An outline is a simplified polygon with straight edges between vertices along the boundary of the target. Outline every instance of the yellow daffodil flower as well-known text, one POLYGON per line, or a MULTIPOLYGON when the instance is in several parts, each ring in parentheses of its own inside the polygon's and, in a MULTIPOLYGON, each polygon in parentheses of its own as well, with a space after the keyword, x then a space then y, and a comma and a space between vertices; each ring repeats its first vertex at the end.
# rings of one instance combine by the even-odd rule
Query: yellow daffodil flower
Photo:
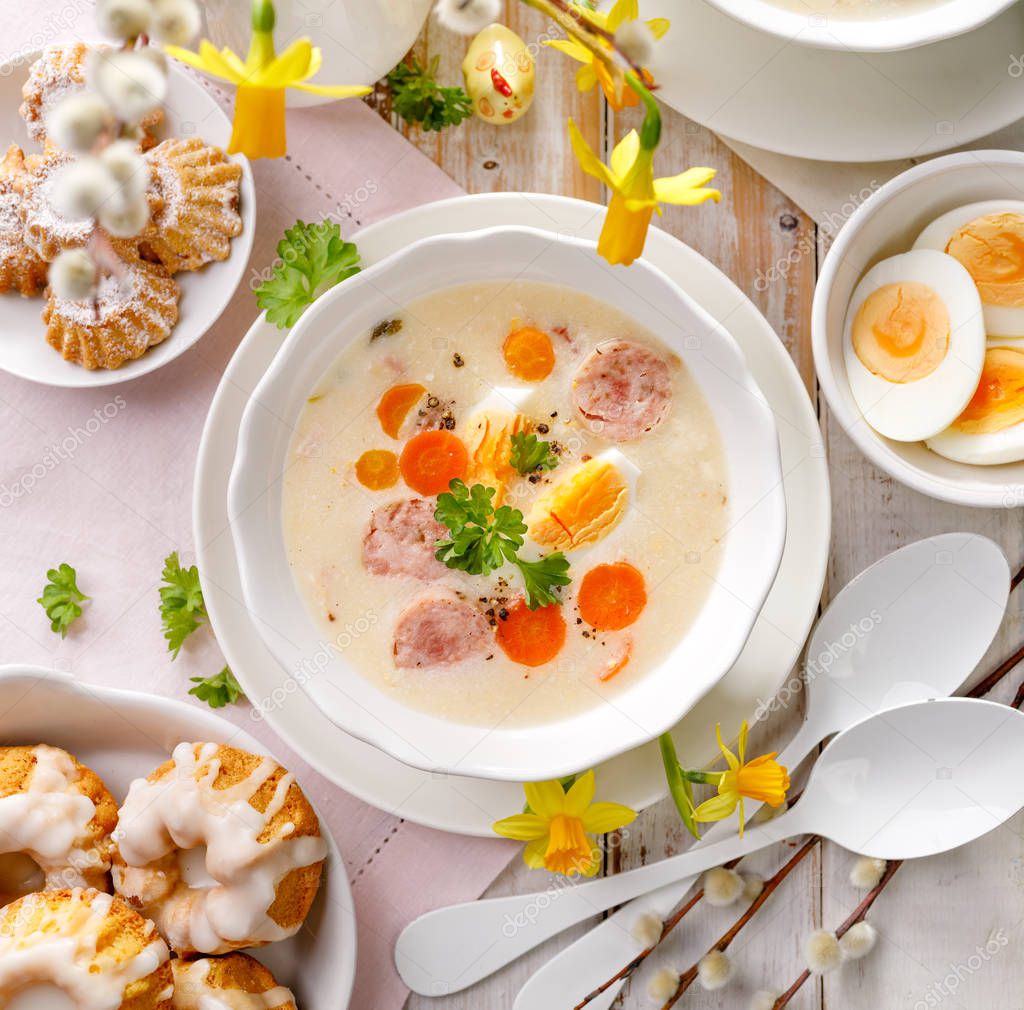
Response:
POLYGON ((296 40, 280 55, 276 54, 273 41, 275 14, 272 0, 254 0, 252 11, 253 34, 248 54, 244 61, 228 47, 219 50, 207 40, 201 40, 198 54, 174 45, 165 48, 170 55, 199 70, 232 84, 237 88, 229 153, 240 152, 251 158, 276 158, 286 154, 285 93, 288 88, 336 98, 345 98, 365 95, 373 89, 364 86, 320 85, 307 83, 322 67, 322 52, 306 38, 296 40))
MULTIPOLYGON (((720 773, 699 773, 701 782, 717 783, 718 795, 697 806, 693 813, 694 819, 699 822, 719 821, 728 817, 739 807, 741 836, 745 823, 744 798, 749 798, 773 807, 781 806, 785 801, 790 782, 788 771, 775 760, 777 751, 746 761, 748 725, 745 720, 742 725, 737 746, 738 754, 734 754, 723 742, 720 726, 715 728, 718 744, 729 767, 728 771, 720 773)), ((688 775, 691 781, 695 780, 693 775, 688 775)))
POLYGON ((494 833, 526 843, 523 856, 525 863, 532 868, 542 868, 567 876, 578 874, 593 877, 600 865, 600 854, 593 836, 616 830, 632 822, 637 815, 632 809, 616 803, 604 802, 593 803, 595 780, 593 771, 587 771, 566 791, 558 780, 523 784, 529 811, 505 818, 493 824, 494 833))
POLYGON ((573 121, 568 121, 572 147, 583 170, 605 184, 611 191, 612 195, 598 244, 598 253, 610 263, 628 265, 642 254, 648 229, 655 209, 661 214, 660 204, 697 205, 711 199, 717 201, 722 197, 719 191, 705 187, 716 173, 712 168, 693 168, 673 177, 654 179, 653 155, 660 138, 660 115, 651 95, 633 78, 630 83, 649 107, 641 134, 631 130, 613 150, 609 165, 605 165, 589 146, 573 121))
MULTIPOLYGON (((590 48, 575 37, 563 40, 547 40, 544 44, 563 53, 581 64, 576 77, 577 88, 581 92, 591 91, 599 83, 611 107, 617 111, 640 104, 639 96, 630 88, 626 87, 623 75, 619 72, 614 78, 605 62, 590 48)), ((614 34, 624 22, 639 20, 639 0, 618 0, 608 13, 594 12, 578 4, 572 4, 581 20, 591 23, 604 30, 614 34)), ((670 20, 663 18, 654 18, 644 22, 655 39, 661 39, 670 28, 670 20)), ((595 40, 595 44, 609 48, 606 40, 595 40)), ((652 83, 645 71, 646 84, 652 83)))

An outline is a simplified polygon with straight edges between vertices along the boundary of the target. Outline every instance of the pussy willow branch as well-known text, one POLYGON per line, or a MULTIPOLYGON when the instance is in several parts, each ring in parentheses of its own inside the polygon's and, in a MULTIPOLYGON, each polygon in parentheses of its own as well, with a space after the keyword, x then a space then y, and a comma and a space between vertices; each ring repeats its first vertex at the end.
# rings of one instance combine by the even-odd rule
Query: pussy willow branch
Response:
MULTIPOLYGON (((821 840, 819 836, 811 836, 773 876, 767 879, 761 892, 737 920, 704 955, 717 951, 724 953, 736 937, 779 886, 802 861, 817 847, 821 840)), ((676 990, 664 1004, 661 1010, 671 1010, 694 983, 699 974, 699 960, 681 975, 676 990)))

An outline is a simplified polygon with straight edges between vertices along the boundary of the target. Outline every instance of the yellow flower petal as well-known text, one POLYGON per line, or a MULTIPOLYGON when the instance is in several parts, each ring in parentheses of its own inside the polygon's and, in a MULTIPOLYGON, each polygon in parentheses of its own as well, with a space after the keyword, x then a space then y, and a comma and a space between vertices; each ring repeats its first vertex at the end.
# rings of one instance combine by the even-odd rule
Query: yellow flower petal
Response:
POLYGON ((612 152, 610 159, 610 167, 615 176, 621 181, 636 162, 640 147, 640 140, 636 129, 629 131, 615 147, 612 152))
POLYGON ((525 864, 532 869, 540 869, 544 867, 545 854, 548 846, 548 839, 546 835, 544 837, 529 842, 524 848, 523 857, 525 864))
POLYGON ((583 815, 582 820, 585 830, 592 834, 603 834, 617 830, 633 822, 637 815, 635 811, 628 807, 620 804, 608 802, 600 802, 591 805, 583 815))
POLYGON ((694 819, 700 822, 716 821, 728 818, 735 810, 739 801, 738 796, 734 793, 726 795, 721 795, 710 798, 696 807, 694 811, 694 819))
POLYGON ((699 179, 709 170, 701 169, 692 169, 674 177, 658 179, 654 180, 654 189, 656 196, 659 201, 675 205, 698 205, 709 200, 720 201, 721 193, 717 190, 703 187, 699 184, 694 184, 691 179, 685 178, 692 172, 702 174, 691 177, 699 179))
POLYGON ((492 829, 495 833, 507 838, 519 841, 531 841, 547 837, 549 821, 534 814, 518 814, 499 820, 492 825, 492 829))
POLYGON ((592 150, 571 118, 568 125, 571 144, 576 157, 583 171, 601 181, 612 190, 616 190, 616 180, 612 173, 609 169, 592 150))
POLYGON ((174 58, 205 73, 215 76, 234 84, 238 84, 243 78, 233 68, 221 53, 206 39, 201 41, 198 54, 177 46, 165 46, 165 51, 174 58))
POLYGON ((550 820, 564 811, 566 796, 559 781, 554 780, 537 783, 524 783, 524 790, 527 803, 533 813, 546 820, 550 820))
POLYGON ((721 733, 720 724, 716 724, 716 738, 721 751, 727 762, 731 770, 735 771, 738 769, 740 762, 728 747, 724 743, 721 733))
POLYGON ((309 76, 313 58, 314 48, 308 38, 301 38, 289 45, 285 51, 274 58, 272 62, 260 71, 257 83, 269 87, 286 87, 303 81, 309 76))
POLYGON ((564 809, 567 814, 577 817, 583 817, 588 808, 592 803, 595 792, 595 776, 593 770, 588 770, 584 775, 579 776, 566 795, 565 805, 564 809))
POLYGON ((587 48, 577 41, 570 39, 563 40, 544 40, 543 45, 561 52, 573 59, 579 62, 589 64, 592 59, 592 54, 587 48))
POLYGON ((300 83, 294 83, 288 86, 293 89, 315 94, 338 98, 360 97, 372 92, 373 88, 368 86, 330 85, 323 85, 300 83))
POLYGON ((669 19, 665 18, 654 18, 646 21, 646 25, 656 40, 661 39, 671 29, 671 23, 669 19))
POLYGON ((749 728, 748 723, 745 719, 742 723, 738 739, 738 758, 741 765, 745 762, 745 756, 747 748, 747 744, 749 735, 749 728))
POLYGON ((639 17, 639 9, 638 0, 618 0, 608 14, 606 26, 608 30, 614 32, 625 22, 635 20, 639 17))
POLYGON ((580 66, 576 74, 576 80, 577 90, 582 93, 586 93, 593 89, 598 82, 598 75, 596 71, 596 65, 592 62, 580 66))

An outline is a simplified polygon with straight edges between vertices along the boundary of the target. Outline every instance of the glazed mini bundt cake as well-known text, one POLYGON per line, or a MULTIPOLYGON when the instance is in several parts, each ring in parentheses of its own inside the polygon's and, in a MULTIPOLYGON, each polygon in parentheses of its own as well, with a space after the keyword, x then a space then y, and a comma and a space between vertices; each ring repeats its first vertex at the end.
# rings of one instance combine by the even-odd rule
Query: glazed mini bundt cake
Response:
POLYGON ((208 1010, 225 1006, 231 1010, 296 1010, 295 998, 289 989, 278 985, 273 975, 263 964, 245 954, 233 953, 219 958, 204 958, 192 961, 177 959, 172 962, 174 981, 174 1010, 208 1010))
POLYGON ((23 998, 32 1006, 46 1006, 45 999, 58 992, 80 1010, 173 1010, 173 975, 166 944, 147 921, 116 897, 95 890, 75 888, 32 893, 0 910, 0 1008, 23 998))
POLYGON ((15 291, 25 297, 31 297, 40 293, 46 284, 47 264, 25 241, 20 209, 27 179, 24 154, 18 145, 10 145, 0 164, 0 293, 15 291))
POLYGON ((4 872, 0 877, 0 906, 34 890, 82 887, 109 890, 108 874, 113 847, 111 835, 117 820, 117 804, 100 778, 65 751, 47 745, 0 747, 0 854, 4 857, 4 872))
POLYGON ((119 814, 112 874, 116 892, 153 921, 178 955, 226 953, 243 948, 260 946, 295 935, 304 921, 316 895, 327 850, 317 816, 292 775, 273 760, 225 745, 183 743, 175 749, 172 759, 132 786, 119 814))
MULTIPOLYGON (((62 100, 84 89, 85 85, 86 65, 89 48, 84 42, 65 45, 53 45, 46 48, 30 68, 28 78, 22 88, 23 101, 19 110, 31 138, 42 145, 47 139, 45 120, 50 110, 62 100)), ((141 146, 144 150, 156 143, 151 131, 163 120, 163 110, 158 108, 141 122, 142 135, 141 146)))
POLYGON ((227 158, 224 152, 196 138, 166 140, 147 153, 146 159, 154 170, 155 186, 161 207, 153 216, 154 230, 144 237, 143 254, 158 260, 173 273, 179 270, 197 270, 208 262, 225 260, 230 256, 231 239, 241 234, 243 226, 239 211, 241 167, 227 158))
POLYGON ((169 336, 178 318, 179 287, 164 266, 140 259, 134 246, 119 242, 116 246, 122 257, 118 274, 104 274, 100 279, 94 300, 75 301, 59 298, 49 288, 43 317, 47 342, 67 360, 91 369, 114 369, 137 358, 169 336))

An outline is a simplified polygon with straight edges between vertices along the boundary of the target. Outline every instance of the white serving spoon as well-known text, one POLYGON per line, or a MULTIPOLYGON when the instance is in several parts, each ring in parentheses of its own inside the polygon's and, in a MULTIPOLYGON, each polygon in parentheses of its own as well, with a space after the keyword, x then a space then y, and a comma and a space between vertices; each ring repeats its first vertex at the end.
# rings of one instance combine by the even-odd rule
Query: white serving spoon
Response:
MULTIPOLYGON (((889 554, 865 570, 834 597, 811 636, 806 655, 806 713, 802 727, 778 759, 787 768, 796 768, 822 740, 891 705, 949 696, 957 691, 987 651, 1005 615, 1011 576, 1002 551, 989 539, 966 533, 952 533, 922 540, 889 554)), ((679 904, 698 878, 689 877, 630 902, 558 954, 528 980, 515 1000, 514 1010, 573 1006, 607 980, 613 968, 627 963, 640 949, 632 931, 639 916, 649 913, 664 921, 679 904)), ((608 1010, 625 982, 623 978, 589 1003, 592 1010, 608 1010)), ((722 822, 707 830, 701 844, 708 844, 736 831, 735 822, 722 822)), ((780 698, 799 703, 789 683, 780 698)))
MULTIPOLYGON (((816 628, 807 664, 813 685, 807 721, 782 758, 796 765, 822 738, 883 707, 924 697, 946 695, 956 688, 974 668, 1002 620, 1009 589, 1009 572, 1004 556, 990 540, 969 534, 951 534, 924 540, 892 554, 864 572, 839 595, 816 628)), ((458 944, 443 939, 427 958, 432 932, 443 925, 432 920, 450 909, 422 917, 407 928, 396 945, 396 960, 407 984, 417 992, 436 993, 439 978, 449 993, 473 984, 565 927, 544 916, 545 930, 521 930, 513 919, 503 933, 460 936, 458 944)), ((671 909, 694 882, 680 873, 651 907, 671 909)), ((596 968, 591 965, 590 974, 601 973, 595 985, 607 977, 607 966, 621 962, 617 945, 608 960, 595 948, 596 968)), ((621 920, 602 934, 623 941, 621 920)), ((562 1003, 546 999, 522 1006, 554 1006, 562 1003)), ((551 903, 552 891, 538 902, 551 903)), ((631 917, 643 911, 634 903, 631 917)))
POLYGON ((452 992, 464 987, 466 975, 475 975, 474 961, 493 949, 501 951, 503 963, 560 931, 637 896, 797 835, 818 834, 853 852, 884 859, 910 859, 954 849, 997 828, 1024 807, 1024 714, 1011 707, 987 701, 953 698, 909 704, 870 717, 836 736, 819 758, 798 803, 777 818, 713 844, 697 847, 665 860, 591 882, 534 893, 467 903, 427 913, 405 930, 396 945, 396 964, 403 981, 418 993, 452 992))

